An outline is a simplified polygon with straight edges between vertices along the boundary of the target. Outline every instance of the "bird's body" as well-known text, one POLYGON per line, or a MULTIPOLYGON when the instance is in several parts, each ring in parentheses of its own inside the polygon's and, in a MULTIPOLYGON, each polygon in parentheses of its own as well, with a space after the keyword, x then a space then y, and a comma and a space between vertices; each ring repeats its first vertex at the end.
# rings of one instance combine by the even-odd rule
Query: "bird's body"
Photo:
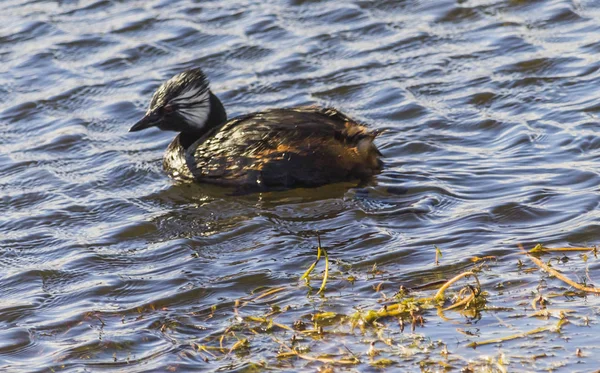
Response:
POLYGON ((381 170, 380 154, 373 142, 376 135, 337 110, 329 108, 303 107, 284 109, 273 109, 241 116, 227 121, 224 108, 215 96, 208 89, 208 84, 200 69, 181 73, 162 85, 154 96, 146 117, 130 130, 134 131, 155 125, 162 129, 169 129, 181 132, 170 144, 163 159, 163 168, 173 178, 180 181, 191 181, 224 185, 253 190, 298 187, 312 187, 340 181, 365 180, 381 170), (202 81, 194 86, 190 75, 202 81))

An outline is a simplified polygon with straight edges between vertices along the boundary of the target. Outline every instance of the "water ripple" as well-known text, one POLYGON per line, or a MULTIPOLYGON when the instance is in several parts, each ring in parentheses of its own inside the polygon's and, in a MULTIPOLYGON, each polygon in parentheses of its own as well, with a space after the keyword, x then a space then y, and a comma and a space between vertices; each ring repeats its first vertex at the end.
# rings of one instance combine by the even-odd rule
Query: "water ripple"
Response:
MULTIPOLYGON (((0 218, 0 370, 13 372, 102 370, 136 372, 249 370, 255 367, 243 357, 208 364, 189 346, 201 338, 216 338, 230 325, 232 314, 225 311, 260 287, 289 286, 313 260, 317 229, 334 262, 335 307, 342 313, 375 300, 370 281, 358 281, 353 286, 339 278, 351 276, 366 278, 376 266, 386 273, 386 284, 420 286, 416 281, 434 281, 468 267, 473 256, 496 255, 498 275, 483 280, 488 287, 504 286, 519 303, 539 276, 517 272, 512 262, 520 244, 585 245, 598 241, 598 112, 600 7, 593 1, 501 1, 497 0, 425 1, 355 1, 343 3, 321 0, 206 2, 153 0, 120 2, 96 0, 50 2, 8 0, 2 4, 0 44, 0 208, 4 213, 0 218), (211 185, 174 185, 161 171, 160 158, 173 133, 127 134, 127 129, 146 109, 148 98, 162 81, 185 68, 201 66, 211 78, 213 87, 232 116, 271 107, 313 104, 335 106, 373 128, 387 130, 376 140, 385 157, 385 170, 369 185, 345 184, 239 197, 211 185), (443 248, 443 265, 432 266, 433 245, 443 248)), ((293 288, 277 301, 291 306, 289 319, 311 320, 305 309, 319 307, 303 288, 293 288)), ((253 344, 253 357, 271 359, 270 340, 253 344)), ((266 299, 246 306, 256 312, 272 306, 266 299)), ((472 358, 480 352, 462 349, 461 356, 472 358)), ((576 362, 568 360, 566 369, 576 369, 576 362)), ((595 355, 585 362, 598 363, 595 355)))

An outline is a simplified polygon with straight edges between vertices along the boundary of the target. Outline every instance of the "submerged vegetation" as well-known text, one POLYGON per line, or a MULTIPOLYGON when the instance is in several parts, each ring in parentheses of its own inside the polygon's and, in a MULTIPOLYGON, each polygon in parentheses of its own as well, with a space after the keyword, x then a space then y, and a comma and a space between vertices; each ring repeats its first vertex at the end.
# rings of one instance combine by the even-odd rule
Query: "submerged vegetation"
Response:
MULTIPOLYGON (((153 304, 137 309, 130 315, 98 313, 88 315, 90 320, 100 320, 100 332, 112 322, 137 322, 150 313, 165 313, 164 322, 155 326, 155 331, 178 344, 181 364, 170 364, 169 372, 184 371, 186 363, 207 364, 212 368, 248 372, 271 370, 303 370, 325 372, 377 370, 394 367, 409 371, 436 372, 470 372, 551 371, 583 361, 594 347, 578 342, 579 328, 589 328, 595 322, 584 302, 589 295, 599 293, 600 289, 591 285, 589 266, 597 257, 597 248, 551 248, 539 245, 527 251, 521 245, 514 255, 502 258, 491 256, 469 258, 468 265, 449 279, 441 279, 410 287, 392 282, 385 269, 375 264, 370 270, 363 273, 335 260, 318 241, 315 260, 303 274, 281 286, 257 289, 244 297, 215 304, 210 309, 191 311, 188 318, 170 317, 168 308, 153 304), (497 277, 495 266, 500 261, 515 261, 515 282, 523 291, 505 291, 506 283, 490 281, 497 277), (575 281, 558 269, 567 262, 586 275, 575 281), (181 330, 197 329, 197 338, 183 342, 178 338, 181 330), (370 285, 371 294, 351 289, 361 283, 370 285), (319 288, 313 288, 310 282, 319 282, 319 288)), ((121 356, 128 346, 106 341, 102 349, 95 345, 82 352, 81 358, 88 359, 103 350, 111 350, 114 361, 131 362, 134 355, 121 356)), ((441 248, 435 247, 432 257, 432 271, 443 265, 441 248)))
MULTIPOLYGON (((540 353, 524 355, 522 349, 531 347, 562 333, 565 326, 574 323, 578 326, 589 326, 589 317, 574 309, 555 306, 560 298, 572 300, 583 299, 590 293, 600 293, 600 288, 573 281, 553 267, 553 262, 565 263, 566 255, 575 254, 580 264, 587 266, 591 257, 596 258, 597 248, 549 248, 539 245, 526 252, 522 246, 516 262, 516 273, 537 275, 542 282, 557 282, 555 290, 542 293, 543 286, 532 287, 529 298, 515 300, 503 293, 501 286, 486 288, 481 278, 494 277, 494 263, 513 258, 472 257, 470 267, 449 279, 427 283, 411 288, 398 284, 395 291, 386 291, 390 284, 385 279, 385 271, 375 265, 369 273, 357 273, 331 259, 318 240, 316 259, 296 282, 279 287, 258 289, 251 294, 230 304, 216 304, 203 316, 208 325, 217 314, 228 319, 229 326, 194 340, 181 353, 182 359, 199 358, 206 363, 246 372, 304 368, 325 372, 362 370, 361 365, 365 364, 376 370, 392 366, 420 371, 501 372, 514 371, 518 368, 554 370, 567 363, 556 360, 551 344, 540 353), (355 293, 341 294, 340 289, 360 281, 373 282, 373 298, 361 297, 355 293), (454 336, 432 330, 448 324, 454 327, 454 336), (489 345, 495 349, 479 355, 476 350, 489 345), (310 280, 321 281, 318 290, 311 287, 310 280), (349 309, 347 298, 354 298, 351 312, 343 311, 349 309), (324 264, 320 274, 315 273, 322 260, 324 264), (551 360, 545 365, 539 363, 544 360, 551 360), (564 257, 549 256, 558 253, 564 257), (536 322, 521 322, 530 319, 536 322), (483 326, 471 328, 479 323, 483 326)), ((579 346, 575 339, 572 357, 578 359, 585 359, 585 346, 579 346)), ((175 332, 180 326, 173 322, 164 324, 160 330, 164 333, 175 332)), ((435 246, 435 265, 440 264, 442 251, 435 246)), ((571 338, 567 332, 560 338, 571 338)), ((171 371, 178 371, 174 364, 171 371)))

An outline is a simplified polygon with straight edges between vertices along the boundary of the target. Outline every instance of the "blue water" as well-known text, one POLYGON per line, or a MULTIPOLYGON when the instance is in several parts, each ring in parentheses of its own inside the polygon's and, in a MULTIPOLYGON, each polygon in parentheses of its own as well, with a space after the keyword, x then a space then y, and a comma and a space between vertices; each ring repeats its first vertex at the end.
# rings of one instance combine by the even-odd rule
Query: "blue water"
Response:
MULTIPOLYGON (((437 316, 435 310, 423 311, 426 322, 422 328, 400 332, 394 319, 387 322, 391 347, 370 331, 334 333, 303 341, 316 356, 327 352, 339 359, 347 348, 361 358, 359 366, 336 366, 337 371, 377 371, 367 353, 371 341, 400 369, 420 372, 423 358, 442 361, 440 340, 451 351, 446 361, 458 370, 470 364, 490 366, 485 359, 506 362, 508 371, 592 371, 600 362, 597 340, 600 303, 595 296, 566 293, 571 287, 540 272, 523 269, 534 268, 516 245, 583 246, 598 243, 600 192, 598 122, 600 100, 600 4, 594 1, 468 1, 188 1, 3 1, 0 5, 0 342, 0 372, 157 372, 282 370, 313 372, 328 364, 300 359, 276 359, 280 347, 271 337, 289 342, 292 333, 286 329, 256 334, 240 327, 245 316, 268 314, 272 306, 291 307, 275 319, 286 326, 321 310, 350 315, 357 309, 377 309, 382 295, 372 289, 383 281, 387 297, 399 289, 451 277, 474 266, 473 257, 496 256, 479 274, 491 308, 474 319, 453 312, 451 323, 437 316), (358 188, 350 183, 314 189, 236 196, 216 187, 174 184, 161 171, 161 156, 174 134, 152 130, 128 134, 128 128, 143 114, 153 92, 163 80, 190 67, 202 67, 231 116, 268 108, 312 104, 333 106, 376 129, 386 129, 376 142, 384 155, 385 169, 369 186, 358 188), (556 324, 556 319, 533 318, 531 302, 539 293, 550 300, 549 308, 573 310, 561 334, 550 332, 471 350, 469 342, 494 338, 556 324), (310 294, 299 278, 314 259, 317 229, 333 265, 325 298, 310 294), (196 344, 218 346, 222 334, 227 351, 241 338, 250 340, 246 353, 199 353, 196 344), (236 311, 236 299, 252 297, 253 292, 284 287, 278 296, 264 297, 236 311), (416 340, 431 342, 426 349, 410 350, 416 340), (434 265, 435 244, 443 251, 439 267, 434 265)), ((592 254, 585 263, 578 253, 568 253, 569 261, 551 263, 572 279, 593 284, 600 264, 592 254)), ((545 261, 564 256, 560 253, 543 257, 545 261)))

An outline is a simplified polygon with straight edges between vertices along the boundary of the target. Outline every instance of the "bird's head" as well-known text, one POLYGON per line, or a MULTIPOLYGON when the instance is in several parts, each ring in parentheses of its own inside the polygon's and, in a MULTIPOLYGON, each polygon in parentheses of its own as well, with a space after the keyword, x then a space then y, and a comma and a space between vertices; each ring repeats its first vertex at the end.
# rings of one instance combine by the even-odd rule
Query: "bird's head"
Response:
POLYGON ((202 132, 226 121, 226 113, 220 101, 209 89, 209 82, 200 68, 185 71, 174 76, 159 87, 153 95, 148 109, 144 117, 130 128, 130 133, 152 127, 157 127, 162 130, 166 130, 182 132, 202 132))

